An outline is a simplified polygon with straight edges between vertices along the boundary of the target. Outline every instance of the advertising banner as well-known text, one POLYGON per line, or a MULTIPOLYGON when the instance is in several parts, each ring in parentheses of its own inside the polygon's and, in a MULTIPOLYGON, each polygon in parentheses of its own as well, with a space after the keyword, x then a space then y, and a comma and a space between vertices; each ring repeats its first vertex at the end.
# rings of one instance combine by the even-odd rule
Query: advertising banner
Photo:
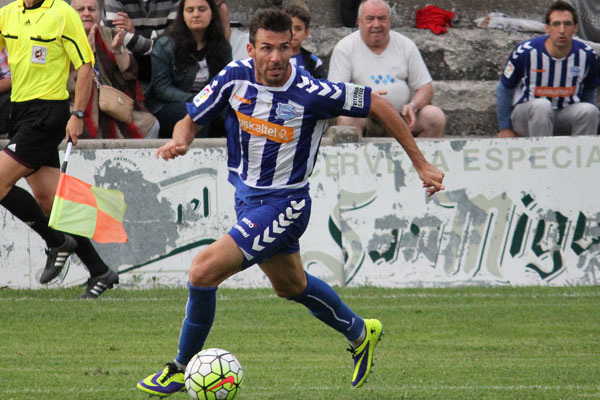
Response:
MULTIPOLYGON (((428 198, 415 170, 399 145, 387 139, 322 146, 310 184, 313 201, 311 221, 301 241, 301 253, 305 269, 333 284, 342 286, 371 285, 386 287, 434 287, 472 285, 594 285, 600 283, 600 204, 595 187, 600 171, 600 142, 597 137, 552 137, 532 139, 454 139, 417 141, 425 156, 446 174, 444 191, 428 198)), ((233 187, 227 182, 226 151, 224 147, 192 148, 186 156, 167 162, 153 158, 155 149, 75 149, 71 155, 68 173, 95 186, 124 192, 127 208, 123 224, 130 241, 122 244, 95 244, 106 263, 119 272, 124 287, 184 286, 188 280, 187 271, 195 254, 226 233, 236 222, 233 204, 233 187)), ((0 286, 27 288, 41 287, 38 280, 45 263, 44 242, 31 230, 4 209, 0 209, 0 286)), ((68 266, 50 286, 70 286, 84 283, 88 276, 84 265, 74 255, 68 266)), ((270 284, 257 266, 228 279, 224 287, 266 287, 270 284)))

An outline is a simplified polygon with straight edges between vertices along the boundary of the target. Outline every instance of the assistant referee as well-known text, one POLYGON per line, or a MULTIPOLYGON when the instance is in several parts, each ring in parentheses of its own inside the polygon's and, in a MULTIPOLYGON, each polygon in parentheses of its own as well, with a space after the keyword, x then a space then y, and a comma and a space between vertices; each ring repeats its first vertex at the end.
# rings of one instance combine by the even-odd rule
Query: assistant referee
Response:
POLYGON ((94 57, 80 18, 73 8, 61 0, 17 0, 0 9, 0 50, 6 46, 12 78, 11 111, 9 126, 10 141, 0 154, 0 203, 14 215, 29 225, 46 240, 48 258, 39 282, 47 283, 59 274, 70 254, 75 251, 88 268, 91 276, 88 286, 104 278, 104 286, 118 282, 118 275, 110 270, 99 257, 89 239, 64 234, 48 227, 48 220, 60 174, 60 163, 57 147, 64 137, 76 144, 82 132, 84 112, 91 91, 94 57), (69 112, 67 82, 71 62, 77 71, 74 110, 69 112), (23 176, 33 191, 34 198, 25 190, 14 185, 23 176))

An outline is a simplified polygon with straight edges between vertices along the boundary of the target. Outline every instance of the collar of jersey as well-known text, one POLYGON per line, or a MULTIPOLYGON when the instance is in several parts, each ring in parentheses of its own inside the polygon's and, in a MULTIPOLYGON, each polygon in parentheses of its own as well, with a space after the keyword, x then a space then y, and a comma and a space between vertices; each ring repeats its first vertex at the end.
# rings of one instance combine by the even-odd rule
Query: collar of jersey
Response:
MULTIPOLYGON (((56 0, 44 0, 40 7, 33 9, 33 10, 41 8, 50 8, 54 2, 56 0)), ((17 0, 18 2, 18 7, 21 9, 25 9, 24 2, 24 0, 17 0)), ((29 10, 31 9, 26 9, 29 10)))

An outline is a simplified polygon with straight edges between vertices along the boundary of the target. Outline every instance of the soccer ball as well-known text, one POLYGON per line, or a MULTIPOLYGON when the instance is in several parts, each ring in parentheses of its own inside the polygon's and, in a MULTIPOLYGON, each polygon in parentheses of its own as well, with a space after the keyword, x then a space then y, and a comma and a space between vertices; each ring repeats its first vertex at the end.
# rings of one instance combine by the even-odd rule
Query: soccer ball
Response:
POLYGON ((185 372, 185 386, 188 393, 193 399, 210 400, 229 400, 234 399, 243 381, 243 370, 239 362, 234 355, 225 350, 214 348, 201 351, 194 356, 187 365, 185 372))

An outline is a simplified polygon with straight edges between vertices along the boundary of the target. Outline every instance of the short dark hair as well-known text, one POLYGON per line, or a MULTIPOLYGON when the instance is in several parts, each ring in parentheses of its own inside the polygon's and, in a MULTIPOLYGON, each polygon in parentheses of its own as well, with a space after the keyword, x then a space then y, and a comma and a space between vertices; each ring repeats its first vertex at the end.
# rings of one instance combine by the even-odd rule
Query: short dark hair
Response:
POLYGON ((551 4, 546 13, 545 18, 545 24, 548 25, 550 24, 550 16, 552 12, 559 11, 567 11, 571 13, 573 17, 574 24, 578 24, 578 16, 576 11, 574 7, 570 4, 562 0, 558 0, 551 4))
POLYGON ((251 44, 255 45, 256 34, 259 29, 262 29, 273 32, 283 32, 288 31, 292 36, 292 24, 291 17, 286 13, 278 9, 265 9, 256 13, 250 22, 249 29, 249 40, 251 44))
POLYGON ((284 7, 283 11, 290 15, 290 17, 293 17, 297 18, 304 23, 305 29, 309 29, 311 18, 309 11, 305 8, 294 4, 290 4, 284 7))

